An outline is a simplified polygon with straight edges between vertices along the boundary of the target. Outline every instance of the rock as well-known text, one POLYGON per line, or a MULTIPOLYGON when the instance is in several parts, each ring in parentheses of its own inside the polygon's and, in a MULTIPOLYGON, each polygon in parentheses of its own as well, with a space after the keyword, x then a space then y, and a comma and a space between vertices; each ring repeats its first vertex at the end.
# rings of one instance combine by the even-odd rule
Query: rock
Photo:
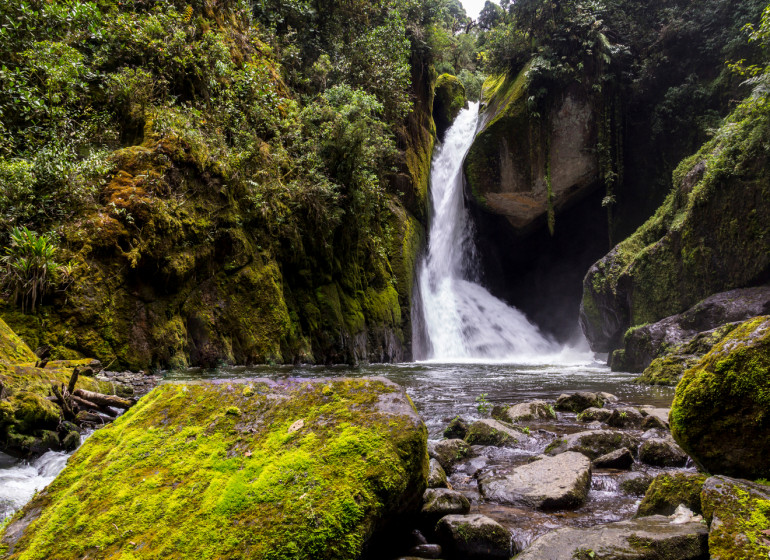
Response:
POLYGON ((591 407, 602 408, 604 403, 603 400, 595 393, 582 391, 571 394, 563 394, 556 400, 555 408, 559 410, 579 413, 591 407))
POLYGON ((462 83, 457 77, 449 74, 441 74, 437 79, 435 87, 435 94, 433 104, 433 118, 435 122, 438 139, 443 137, 445 133, 459 113, 461 109, 468 107, 465 89, 462 83))
POLYGON ((683 504, 688 508, 696 513, 702 513, 701 500, 701 489, 708 476, 694 473, 664 473, 657 476, 647 490, 636 514, 638 517, 653 515, 670 515, 675 512, 678 505, 683 504))
POLYGON ((493 410, 493 417, 503 421, 509 422, 514 424, 536 420, 547 420, 556 418, 556 414, 553 407, 543 400, 538 400, 515 404, 501 409, 499 411, 493 410))
POLYGON ((447 488, 448 486, 447 476, 439 461, 431 457, 429 464, 429 470, 427 484, 428 488, 447 488))
POLYGON ((4 363, 8 365, 27 364, 33 364, 37 361, 37 357, 27 344, 0 318, 0 363, 4 363))
POLYGON ((632 452, 624 447, 597 458, 592 462, 593 468, 628 469, 633 465, 634 460, 632 452))
POLYGON ((708 557, 708 530, 704 524, 698 522, 674 523, 665 516, 653 516, 597 526, 585 529, 564 528, 548 533, 534 541, 516 560, 702 560, 708 557))
POLYGON ((632 495, 643 496, 646 492, 653 481, 653 477, 641 471, 626 473, 620 476, 618 482, 618 486, 621 491, 627 494, 632 495))
POLYGON ((592 460, 624 447, 634 451, 639 445, 639 438, 627 432, 616 430, 590 430, 567 435, 552 442, 545 450, 548 455, 555 455, 568 451, 574 451, 582 453, 592 460))
POLYGON ((368 538, 383 524, 419 509, 427 475, 426 428, 403 389, 384 378, 293 380, 280 381, 246 379, 160 385, 125 414, 87 439, 54 482, 32 499, 5 530, 2 541, 11 556, 24 556, 33 551, 37 557, 67 560, 84 557, 84 550, 132 551, 141 542, 141 556, 195 558, 216 554, 226 558, 293 556, 298 558, 351 559, 359 557, 368 538), (287 429, 301 418, 305 426, 291 433, 287 429), (238 407, 240 415, 225 414, 229 407, 238 407))
POLYGON ((599 392, 598 394, 599 398, 603 400, 605 403, 610 402, 610 403, 614 403, 619 401, 619 399, 616 395, 606 392, 599 392))
POLYGON ((578 414, 576 419, 582 422, 594 422, 592 421, 606 422, 613 413, 613 411, 609 409, 593 407, 589 407, 578 414))
POLYGON ((558 95, 547 115, 540 119, 533 118, 527 106, 527 75, 530 65, 526 65, 517 76, 491 78, 485 82, 482 94, 484 108, 480 115, 478 132, 464 162, 464 171, 473 201, 488 212, 504 216, 516 234, 525 234, 537 226, 545 224, 549 213, 553 214, 588 194, 595 185, 598 174, 598 161, 595 148, 595 124, 591 96, 569 89, 558 95), (546 169, 553 170, 549 176, 546 169))
POLYGON ((766 454, 770 444, 770 377, 767 373, 770 368, 770 317, 763 316, 742 323, 686 373, 678 385, 670 416, 671 434, 698 465, 708 472, 752 479, 770 477, 770 463, 766 454))
POLYGON ((470 503, 466 497, 462 494, 453 490, 445 489, 427 489, 423 495, 423 500, 422 513, 438 518, 450 514, 467 514, 470 510, 470 503))
POLYGON ((408 551, 408 554, 413 557, 423 559, 435 559, 440 558, 442 551, 441 546, 436 544, 422 544, 414 547, 408 551))
POLYGON ((468 444, 473 445, 501 446, 507 444, 511 445, 517 443, 522 434, 504 425, 499 421, 491 419, 484 419, 472 423, 468 429, 465 440, 468 444))
POLYGON ((646 431, 653 430, 662 430, 668 431, 668 424, 664 422, 657 416, 650 415, 645 417, 640 428, 646 431))
POLYGON ((591 463, 583 454, 571 452, 567 452, 554 457, 550 457, 512 469, 511 473, 503 476, 495 475, 479 480, 479 488, 483 496, 488 500, 495 502, 547 510, 575 508, 584 502, 590 488, 591 476, 591 463))
POLYGON ((473 515, 447 515, 437 523, 437 532, 445 550, 453 557, 473 559, 508 559, 511 555, 511 534, 497 522, 483 515, 477 514, 473 515))
POLYGON ((466 422, 462 418, 456 417, 451 420, 449 424, 443 432, 443 436, 447 439, 464 439, 467 433, 468 427, 466 422))
POLYGON ((451 472, 453 466, 459 461, 467 457, 470 452, 470 447, 465 441, 457 439, 449 439, 437 442, 429 450, 431 457, 437 459, 444 470, 451 472))
POLYGON ((701 496, 704 516, 710 527, 709 544, 711 560, 732 560, 736 559, 763 560, 770 557, 770 539, 766 531, 770 528, 770 487, 763 485, 721 476, 715 476, 707 479, 703 485, 701 496))
POLYGON ((686 464, 688 457, 686 453, 672 440, 668 438, 652 438, 643 442, 639 448, 639 460, 644 463, 652 466, 665 467, 681 467, 686 464))
POLYGON ((630 407, 622 407, 613 410, 610 416, 606 421, 607 424, 612 427, 625 429, 641 427, 644 419, 643 415, 637 409, 630 407))

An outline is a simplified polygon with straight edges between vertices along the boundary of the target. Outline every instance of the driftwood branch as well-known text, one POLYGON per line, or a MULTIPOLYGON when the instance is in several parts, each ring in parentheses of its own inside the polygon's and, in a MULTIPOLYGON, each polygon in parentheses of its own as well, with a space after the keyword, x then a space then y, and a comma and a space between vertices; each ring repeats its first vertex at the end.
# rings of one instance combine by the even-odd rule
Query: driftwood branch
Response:
POLYGON ((130 400, 112 395, 107 395, 93 392, 82 389, 75 389, 74 394, 82 398, 102 406, 117 407, 115 408, 127 409, 135 404, 130 400))

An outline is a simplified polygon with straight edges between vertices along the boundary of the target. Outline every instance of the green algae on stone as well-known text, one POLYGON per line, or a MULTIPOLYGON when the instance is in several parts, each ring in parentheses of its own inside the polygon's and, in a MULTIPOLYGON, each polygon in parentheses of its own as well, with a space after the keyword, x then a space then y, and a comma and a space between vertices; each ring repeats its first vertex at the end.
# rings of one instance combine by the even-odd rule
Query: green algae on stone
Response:
POLYGON ((681 472, 679 473, 665 473, 657 476, 647 490, 636 514, 639 517, 654 515, 672 515, 679 505, 683 504, 697 514, 702 513, 701 500, 701 490, 708 475, 681 472))
POLYGON ((704 484, 701 496, 704 517, 710 526, 709 539, 710 558, 714 560, 764 560, 770 556, 770 539, 766 533, 770 528, 770 488, 764 485, 718 476, 710 477, 704 484))
POLYGON ((38 359, 34 353, 20 337, 0 318, 0 362, 4 362, 10 364, 16 364, 34 362, 38 359))
POLYGON ((58 478, 16 515, 3 534, 8 559, 126 559, 154 558, 183 559, 357 559, 366 540, 385 518, 418 508, 427 479, 426 429, 402 389, 382 378, 275 382, 263 380, 161 385, 111 425, 96 432, 73 456, 58 478), (241 415, 227 414, 235 406, 241 415))
POLYGON ((671 433, 682 448, 701 466, 708 472, 753 479, 770 477, 770 464, 767 460, 767 451, 770 447, 770 326, 770 317, 762 316, 744 322, 730 333, 693 367, 686 371, 677 388, 670 415, 671 433))

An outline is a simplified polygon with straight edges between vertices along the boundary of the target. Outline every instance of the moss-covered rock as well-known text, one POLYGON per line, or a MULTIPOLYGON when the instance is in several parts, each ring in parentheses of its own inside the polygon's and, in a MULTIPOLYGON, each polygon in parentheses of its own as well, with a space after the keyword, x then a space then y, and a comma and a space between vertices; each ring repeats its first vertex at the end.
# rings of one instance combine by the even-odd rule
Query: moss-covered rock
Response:
POLYGON ((13 364, 35 362, 37 358, 28 345, 0 318, 0 361, 9 364, 13 364))
POLYGON ((704 517, 710 526, 709 539, 709 547, 710 557, 714 560, 765 560, 770 554, 770 541, 766 532, 770 527, 770 487, 745 481, 719 476, 708 478, 703 485, 701 496, 704 517))
POLYGON ((162 384, 111 425, 96 432, 72 457, 59 477, 23 509, 5 529, 3 538, 8 558, 153 558, 358 558, 367 539, 389 517, 419 508, 427 474, 426 429, 403 390, 385 379, 375 378, 276 383, 263 380, 191 384, 162 384), (241 414, 227 414, 229 407, 236 407, 241 414))
POLYGON ((449 74, 442 74, 436 79, 435 90, 435 94, 433 104, 433 117, 439 138, 443 138, 446 131, 454 121, 461 109, 469 107, 464 86, 457 77, 449 74))
POLYGON ((770 377, 767 373, 770 368, 770 317, 763 316, 745 322, 734 330, 692 368, 685 373, 677 388, 670 415, 670 422, 672 434, 681 447, 701 466, 708 472, 750 478, 770 477, 770 465, 767 460, 767 451, 770 447, 770 377))
POLYGON ((657 476, 652 482, 647 489, 637 511, 637 516, 662 515, 672 515, 679 505, 683 504, 697 514, 702 513, 701 500, 700 496, 702 487, 708 476, 694 473, 665 473, 657 476))
POLYGON ((466 435, 464 439, 468 444, 473 445, 500 446, 517 443, 520 434, 511 428, 496 420, 490 419, 484 419, 472 423, 469 427, 466 435))
POLYGON ((621 345, 623 335, 629 327, 652 323, 684 311, 710 295, 736 288, 760 284, 766 279, 770 268, 770 176, 767 172, 770 138, 769 114, 755 104, 749 102, 736 109, 710 141, 696 154, 682 162, 673 175, 674 188, 656 214, 590 269, 584 280, 580 319, 584 333, 595 351, 611 351, 621 345))
POLYGON ((552 109, 540 118, 532 114, 528 106, 528 72, 531 66, 527 65, 515 76, 493 76, 484 81, 479 131, 468 153, 464 165, 468 186, 475 201, 486 210, 505 216, 513 228, 520 233, 547 222, 552 229, 555 214, 595 187, 598 174, 598 162, 595 149, 596 131, 594 110, 587 94, 578 88, 569 88, 553 100, 552 109))

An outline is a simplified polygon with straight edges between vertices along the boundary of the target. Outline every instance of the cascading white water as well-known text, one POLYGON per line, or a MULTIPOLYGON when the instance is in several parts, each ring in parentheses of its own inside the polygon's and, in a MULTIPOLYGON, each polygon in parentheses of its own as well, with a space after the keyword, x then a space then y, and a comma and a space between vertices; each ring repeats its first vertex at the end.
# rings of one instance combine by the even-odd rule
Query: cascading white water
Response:
POLYGON ((428 250, 418 272, 418 283, 423 334, 423 348, 415 348, 416 359, 448 362, 488 360, 521 363, 541 362, 563 355, 563 349, 540 333, 537 327, 528 321, 524 314, 493 296, 476 281, 476 261, 471 222, 464 205, 462 162, 474 139, 478 114, 478 104, 473 102, 468 109, 462 111, 446 134, 444 142, 434 155, 431 173, 431 190, 432 212, 428 250))

